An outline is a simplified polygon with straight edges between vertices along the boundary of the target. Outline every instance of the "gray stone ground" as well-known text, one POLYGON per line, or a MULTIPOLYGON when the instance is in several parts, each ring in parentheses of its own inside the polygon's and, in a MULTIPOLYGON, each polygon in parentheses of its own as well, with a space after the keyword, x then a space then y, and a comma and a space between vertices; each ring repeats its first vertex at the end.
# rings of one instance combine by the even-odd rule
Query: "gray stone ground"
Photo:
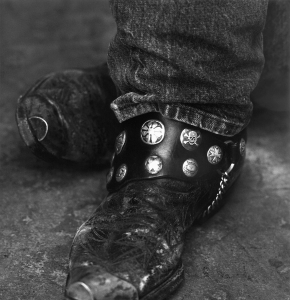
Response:
MULTIPOLYGON (((52 0, 48 1, 26 0, 2 0, 0 9, 1 15, 1 79, 0 102, 0 288, 0 300, 61 300, 66 276, 68 255, 72 238, 77 228, 105 196, 104 177, 106 170, 77 169, 48 164, 37 159, 25 148, 18 134, 14 119, 14 113, 18 96, 39 77, 49 72, 67 68, 93 66, 105 60, 108 44, 115 30, 106 0, 52 0)), ((186 279, 182 287, 172 296, 171 300, 249 300, 290 300, 290 206, 289 189, 290 177, 289 112, 283 111, 289 107, 287 89, 277 88, 283 84, 288 69, 283 56, 286 52, 278 46, 276 57, 281 65, 272 63, 277 76, 265 75, 266 80, 255 93, 257 102, 261 105, 266 94, 273 112, 258 108, 250 125, 246 164, 240 179, 230 196, 230 200, 226 207, 205 224, 194 228, 188 233, 184 259, 186 279), (279 70, 284 72, 279 81, 279 70)), ((273 36, 273 30, 271 25, 268 30, 273 36)), ((280 45, 274 33, 276 46, 280 45)), ((266 67, 271 69, 271 61, 266 67)), ((284 1, 277 1, 279 5, 284 1)))

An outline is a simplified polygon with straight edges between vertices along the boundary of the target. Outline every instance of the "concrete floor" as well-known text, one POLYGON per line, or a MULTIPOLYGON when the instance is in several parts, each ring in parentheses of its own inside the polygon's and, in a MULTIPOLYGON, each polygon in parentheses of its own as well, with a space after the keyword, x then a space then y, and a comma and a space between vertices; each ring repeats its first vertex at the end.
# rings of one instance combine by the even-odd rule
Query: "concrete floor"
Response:
MULTIPOLYGON (((0 300, 52 300, 61 299, 65 282, 69 249, 76 229, 100 202, 106 194, 104 177, 106 170, 83 170, 47 164, 35 158, 23 144, 18 134, 14 119, 14 113, 18 96, 39 77, 49 72, 67 68, 93 66, 106 59, 106 49, 115 29, 106 0, 64 0, 36 1, 1 0, 1 73, 0 120, 0 300)), ((289 194, 290 172, 290 145, 289 112, 273 112, 258 108, 250 125, 246 164, 241 177, 230 197, 229 204, 203 226, 193 228, 188 234, 184 258, 186 280, 182 286, 169 300, 257 300, 290 300, 290 199, 289 194)), ((277 96, 273 90, 273 100, 277 96)))

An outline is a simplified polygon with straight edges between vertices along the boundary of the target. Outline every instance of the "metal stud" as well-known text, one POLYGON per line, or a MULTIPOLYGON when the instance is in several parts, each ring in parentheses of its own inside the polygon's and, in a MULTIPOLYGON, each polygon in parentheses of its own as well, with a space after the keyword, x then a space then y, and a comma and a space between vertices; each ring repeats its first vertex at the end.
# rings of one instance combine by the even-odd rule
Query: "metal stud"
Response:
POLYGON ((144 143, 151 145, 155 145, 159 143, 164 139, 165 133, 165 128, 162 122, 161 122, 157 120, 148 120, 142 125, 140 133, 141 133, 141 138, 144 143))
POLYGON ((156 156, 151 156, 147 158, 145 162, 145 167, 148 172, 148 173, 152 174, 156 174, 161 171, 162 167, 162 161, 160 157, 156 156))
POLYGON ((186 129, 184 129, 181 134, 180 136, 180 140, 183 147, 189 151, 192 151, 196 149, 201 143, 202 139, 200 131, 196 130, 186 129))
POLYGON ((126 132, 124 131, 122 132, 117 136, 115 144, 115 148, 116 154, 119 154, 121 152, 126 141, 126 132))
POLYGON ((239 148, 241 156, 245 156, 246 150, 246 143, 244 139, 242 138, 240 142, 239 148))
POLYGON ((106 177, 107 181, 108 184, 111 180, 112 180, 114 171, 114 167, 111 167, 106 177))
POLYGON ((198 166, 197 162, 193 159, 187 159, 183 164, 183 171, 186 176, 191 177, 195 176, 198 171, 198 166))
POLYGON ((123 164, 117 169, 116 176, 116 181, 119 182, 123 180, 127 173, 127 166, 124 164, 123 164))
POLYGON ((210 147, 207 153, 207 157, 208 161, 212 164, 216 164, 220 162, 222 159, 223 154, 221 148, 219 146, 215 145, 210 147))

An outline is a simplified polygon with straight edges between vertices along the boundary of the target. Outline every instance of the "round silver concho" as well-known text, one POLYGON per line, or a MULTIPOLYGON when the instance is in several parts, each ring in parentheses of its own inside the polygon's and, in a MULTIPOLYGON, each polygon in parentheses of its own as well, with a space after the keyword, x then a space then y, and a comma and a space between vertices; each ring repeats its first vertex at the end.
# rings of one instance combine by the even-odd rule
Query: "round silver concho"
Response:
POLYGON ((222 151, 220 147, 216 145, 210 147, 207 153, 207 157, 208 161, 212 164, 218 164, 222 159, 223 155, 222 151))
POLYGON ((246 143, 244 139, 242 138, 240 142, 239 148, 241 156, 245 156, 246 150, 246 143))
POLYGON ((145 162, 145 167, 148 172, 148 173, 152 174, 156 174, 161 171, 162 167, 162 161, 160 157, 156 156, 151 156, 147 158, 145 162))
POLYGON ((195 150, 200 144, 202 139, 200 132, 201 131, 196 130, 184 129, 181 134, 180 136, 180 140, 183 147, 188 150, 191 151, 195 150))
POLYGON ((106 177, 107 183, 108 183, 112 180, 114 171, 114 167, 111 167, 106 177))
POLYGON ((164 139, 165 133, 165 128, 162 122, 161 122, 157 120, 148 120, 142 125, 140 133, 141 133, 141 138, 143 142, 150 145, 154 145, 159 143, 164 139))
POLYGON ((116 181, 119 182, 123 180, 127 173, 127 166, 124 164, 123 164, 117 169, 116 174, 116 181))
POLYGON ((122 132, 117 136, 115 144, 115 148, 116 154, 119 154, 121 152, 126 141, 126 132, 124 131, 122 132))
POLYGON ((186 176, 191 177, 195 176, 198 171, 198 166, 197 162, 193 159, 187 159, 183 164, 183 171, 186 176))

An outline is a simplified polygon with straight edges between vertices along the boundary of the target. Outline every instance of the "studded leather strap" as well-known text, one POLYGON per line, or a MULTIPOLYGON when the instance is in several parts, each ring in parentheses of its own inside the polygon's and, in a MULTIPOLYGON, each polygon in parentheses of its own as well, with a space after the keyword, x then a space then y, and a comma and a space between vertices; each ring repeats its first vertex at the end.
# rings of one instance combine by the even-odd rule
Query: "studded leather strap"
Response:
POLYGON ((129 181, 153 178, 170 178, 187 182, 193 182, 193 181, 217 172, 221 173, 225 171, 240 158, 242 158, 245 154, 246 134, 245 130, 231 138, 218 135, 184 123, 165 118, 158 113, 149 113, 124 122, 124 129, 118 136, 116 140, 114 157, 112 161, 112 166, 107 176, 107 187, 110 192, 117 189, 129 181))

